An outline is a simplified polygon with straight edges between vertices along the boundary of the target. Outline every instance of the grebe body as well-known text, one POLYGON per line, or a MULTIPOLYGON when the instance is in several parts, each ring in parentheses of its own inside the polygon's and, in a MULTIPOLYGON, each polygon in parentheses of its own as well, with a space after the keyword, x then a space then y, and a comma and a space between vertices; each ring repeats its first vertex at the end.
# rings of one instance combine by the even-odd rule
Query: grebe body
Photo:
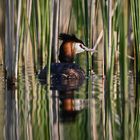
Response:
MULTIPOLYGON (((85 73, 83 69, 76 64, 72 63, 52 63, 51 66, 51 78, 55 80, 56 78, 56 80, 65 79, 76 79, 80 80, 81 79, 83 80, 85 76, 85 73)), ((47 67, 44 68, 44 69, 40 71, 39 76, 38 74, 39 79, 45 79, 43 78, 47 76, 46 75, 47 67)))
MULTIPOLYGON (((84 46, 84 43, 73 35, 70 35, 62 33, 59 35, 59 39, 63 41, 60 47, 59 55, 59 59, 60 63, 52 63, 51 66, 51 78, 52 84, 54 81, 71 80, 76 80, 80 82, 84 80, 85 76, 85 72, 84 71, 81 67, 74 63, 73 64, 76 53, 77 54, 85 51, 82 46, 84 46)), ((46 67, 42 70, 41 70, 38 76, 38 78, 44 80, 46 79, 46 75, 47 67, 46 67)))

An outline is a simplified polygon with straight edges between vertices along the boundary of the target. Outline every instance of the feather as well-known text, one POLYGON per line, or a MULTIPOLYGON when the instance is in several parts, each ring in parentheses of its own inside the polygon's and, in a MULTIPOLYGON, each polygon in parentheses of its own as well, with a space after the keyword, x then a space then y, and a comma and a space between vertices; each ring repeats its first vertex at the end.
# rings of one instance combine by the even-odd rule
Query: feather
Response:
POLYGON ((84 43, 73 34, 70 35, 65 33, 60 33, 59 35, 59 39, 64 41, 65 42, 71 41, 79 43, 82 43, 84 46, 84 43))

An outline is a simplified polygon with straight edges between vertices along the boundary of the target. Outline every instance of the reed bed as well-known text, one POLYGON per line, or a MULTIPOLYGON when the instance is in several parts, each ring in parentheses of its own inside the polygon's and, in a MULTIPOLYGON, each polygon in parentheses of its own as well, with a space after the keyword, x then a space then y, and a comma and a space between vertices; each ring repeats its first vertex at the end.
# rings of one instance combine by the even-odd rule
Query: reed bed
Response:
MULTIPOLYGON (((27 81, 30 79, 28 74, 28 66, 32 67, 32 71, 35 72, 47 65, 48 69, 46 72, 48 88, 47 93, 49 92, 50 84, 50 70, 51 62, 58 62, 57 58, 59 49, 58 34, 63 31, 67 33, 73 33, 84 41, 86 46, 90 48, 94 48, 97 52, 97 56, 101 55, 102 59, 103 75, 103 94, 104 92, 103 103, 100 112, 104 112, 102 123, 103 128, 102 133, 103 139, 113 139, 118 138, 115 133, 116 128, 121 134, 120 138, 124 139, 128 139, 129 135, 128 129, 129 119, 129 115, 130 115, 133 122, 131 125, 131 131, 135 134, 131 137, 136 139, 139 135, 139 129, 140 103, 139 101, 140 97, 139 93, 140 89, 140 47, 140 4, 139 0, 132 1, 124 0, 109 0, 105 1, 95 0, 72 0, 70 4, 70 14, 65 15, 68 20, 61 22, 66 18, 60 17, 65 14, 60 15, 62 9, 61 5, 65 0, 34 0, 22 1, 6 0, 5 19, 5 45, 3 58, 7 75, 7 79, 12 83, 18 84, 19 90, 23 85, 29 92, 28 85, 30 83, 20 83, 15 82, 15 79, 20 80, 18 76, 20 66, 24 67, 23 72, 27 81), (132 94, 135 98, 135 115, 133 116, 132 112, 129 114, 128 104, 127 102, 129 97, 128 91, 129 87, 128 82, 128 73, 129 59, 134 58, 134 73, 135 77, 134 79, 136 87, 135 86, 136 93, 132 94), (116 70, 119 74, 120 89, 114 89, 113 77, 116 70), (111 100, 113 96, 113 90, 119 90, 119 95, 113 105, 111 100), (68 22, 68 26, 67 28, 60 24, 61 23, 68 22), (116 111, 119 119, 117 120, 113 116, 116 111), (129 50, 132 50, 131 57, 127 54, 129 50), (114 109, 114 104, 116 105, 118 109, 114 109), (133 132, 133 127, 137 131, 133 132), (117 70, 115 67, 117 62, 117 70), (134 44, 134 50, 132 47, 134 44), (116 121, 119 121, 118 125, 116 121)), ((48 110, 51 117, 52 110, 49 107, 50 99, 46 101, 43 94, 38 96, 39 100, 38 102, 39 110, 38 114, 34 114, 33 110, 37 108, 34 102, 30 103, 32 107, 32 114, 28 115, 29 108, 27 100, 31 97, 23 93, 19 93, 19 100, 18 102, 20 106, 19 113, 25 112, 22 110, 26 110, 25 115, 21 114, 23 120, 27 125, 32 117, 32 124, 37 126, 32 133, 36 133, 41 123, 47 127, 47 137, 51 138, 51 133, 48 129, 52 127, 44 121, 46 121, 45 117, 50 118, 44 113, 48 110), (47 108, 42 108, 41 104, 47 105, 47 108), (44 122, 41 122, 39 118, 42 118, 44 122)), ((79 62, 86 64, 86 71, 88 79, 91 75, 91 69, 95 70, 92 62, 94 62, 95 54, 86 53, 86 57, 79 56, 79 62)), ((93 87, 87 81, 86 93, 89 93, 93 87)), ((91 108, 86 113, 84 123, 86 122, 88 113, 97 111, 91 108)), ((43 126, 39 132, 39 136, 44 129, 43 126)), ((22 131, 26 131, 25 129, 27 126, 23 126, 22 131)), ((36 92, 42 92, 40 88, 36 92)), ((93 128, 97 129, 96 124, 93 128)), ((32 82, 36 79, 32 78, 32 82)), ((33 84, 31 88, 35 88, 33 84)), ((21 121, 19 125, 22 125, 21 121)))
MULTIPOLYGON (((7 1, 6 6, 6 43, 5 60, 13 59, 14 65, 8 67, 12 69, 17 69, 19 63, 22 56, 26 58, 23 54, 20 54, 20 50, 24 50, 28 47, 23 47, 24 40, 29 40, 29 44, 27 43, 26 45, 30 46, 32 51, 32 57, 36 70, 43 67, 46 64, 49 54, 48 48, 52 48, 53 52, 49 53, 55 57, 58 52, 58 42, 59 20, 59 13, 60 5, 58 0, 57 4, 55 1, 49 2, 51 1, 31 1, 31 0, 26 3, 21 1, 17 2, 13 1, 7 1), (26 34, 28 39, 25 39, 25 34, 26 34), (16 18, 9 19, 14 16, 16 18), (17 31, 15 34, 13 30, 17 31)), ((104 36, 104 63, 105 65, 104 70, 106 75, 109 70, 114 63, 111 66, 111 58, 114 54, 113 47, 112 48, 115 39, 114 37, 114 33, 117 33, 117 42, 121 42, 124 41, 122 34, 127 34, 129 30, 128 25, 132 18, 132 25, 134 32, 134 37, 136 38, 135 43, 135 49, 136 71, 136 75, 138 75, 139 69, 139 50, 138 43, 139 41, 138 36, 139 34, 136 29, 139 24, 137 23, 139 17, 135 11, 135 10, 140 3, 136 4, 136 2, 131 2, 131 7, 124 7, 123 3, 118 0, 109 0, 108 4, 104 2, 100 2, 100 5, 102 12, 102 16, 104 36), (120 18, 123 12, 127 20, 122 21, 120 18), (130 8, 132 9, 131 16, 127 12, 130 8), (124 27, 119 26, 120 21, 124 23, 124 27), (123 31, 124 29, 126 33, 123 31), (126 9, 123 11, 121 10, 126 9)), ((77 23, 73 30, 80 38, 84 38, 86 46, 92 48, 97 40, 93 41, 94 35, 92 34, 94 29, 92 25, 96 22, 93 19, 97 10, 93 10, 94 7, 99 4, 99 1, 91 0, 90 3, 86 1, 78 1, 72 2, 72 7, 71 14, 72 18, 70 18, 69 24, 77 23)), ((125 57, 124 64, 127 60, 127 47, 120 47, 119 51, 121 60, 125 57), (122 53, 125 48, 125 55, 122 53)), ((13 73, 11 69, 6 71, 14 77, 14 73, 18 73, 15 71, 13 73)), ((126 40, 123 46, 127 46, 129 39, 125 37, 126 40)), ((91 59, 86 59, 87 63, 89 63, 91 59)), ((56 57, 54 61, 58 61, 56 57)), ((5 64, 8 65, 8 62, 6 61, 5 64)), ((128 3, 128 1, 125 2, 128 3)), ((71 27, 71 25, 68 26, 71 27)))

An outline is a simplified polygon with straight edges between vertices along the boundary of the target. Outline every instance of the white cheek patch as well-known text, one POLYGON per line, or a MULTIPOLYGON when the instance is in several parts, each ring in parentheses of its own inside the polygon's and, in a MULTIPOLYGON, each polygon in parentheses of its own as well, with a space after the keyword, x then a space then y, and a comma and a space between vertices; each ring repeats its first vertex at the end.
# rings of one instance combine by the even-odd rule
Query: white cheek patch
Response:
POLYGON ((73 46, 74 44, 75 54, 76 54, 86 51, 84 49, 79 46, 83 44, 79 43, 74 43, 73 46))

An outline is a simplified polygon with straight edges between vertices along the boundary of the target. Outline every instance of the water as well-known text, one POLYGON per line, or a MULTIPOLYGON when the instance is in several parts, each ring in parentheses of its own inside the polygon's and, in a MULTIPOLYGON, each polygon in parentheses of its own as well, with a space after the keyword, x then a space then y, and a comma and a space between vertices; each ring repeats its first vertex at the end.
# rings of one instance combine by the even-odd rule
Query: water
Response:
POLYGON ((139 99, 135 99, 135 85, 134 80, 133 71, 129 70, 128 77, 129 81, 129 96, 127 101, 123 101, 122 96, 120 89, 120 80, 118 71, 114 74, 112 90, 109 95, 106 91, 105 83, 107 82, 103 77, 101 68, 95 69, 90 78, 86 78, 83 84, 79 87, 74 87, 75 89, 70 89, 66 88, 66 91, 54 90, 48 90, 47 86, 40 83, 36 75, 33 71, 32 67, 28 67, 26 68, 20 67, 19 77, 16 86, 11 89, 7 89, 6 81, 3 74, 3 69, 1 65, 0 70, 0 127, 0 139, 15 140, 17 139, 22 140, 45 140, 49 139, 58 140, 87 140, 118 139, 116 140, 128 139, 132 140, 135 139, 139 139, 140 132, 139 123, 140 116, 139 109, 139 99))

